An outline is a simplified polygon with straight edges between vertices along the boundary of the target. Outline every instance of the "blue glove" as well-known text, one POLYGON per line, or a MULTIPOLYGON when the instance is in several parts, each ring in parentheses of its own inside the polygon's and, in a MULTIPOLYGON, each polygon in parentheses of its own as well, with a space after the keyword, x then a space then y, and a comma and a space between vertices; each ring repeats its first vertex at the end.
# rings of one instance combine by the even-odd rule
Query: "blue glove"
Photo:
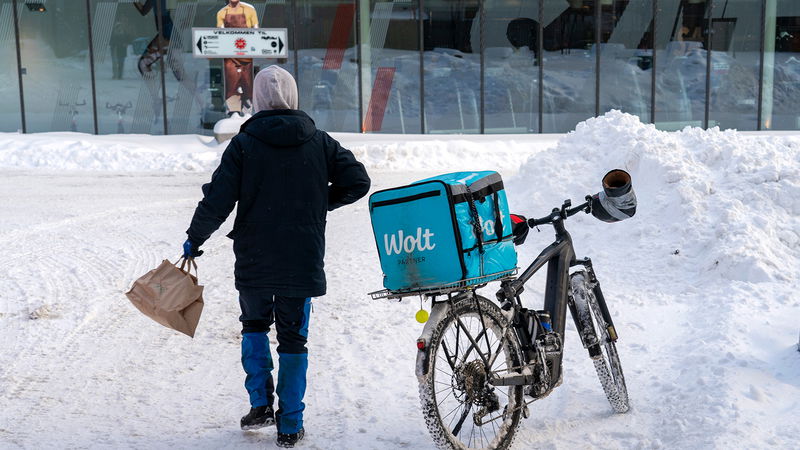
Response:
POLYGON ((197 247, 189 238, 183 243, 183 258, 193 258, 201 256, 204 252, 197 247))

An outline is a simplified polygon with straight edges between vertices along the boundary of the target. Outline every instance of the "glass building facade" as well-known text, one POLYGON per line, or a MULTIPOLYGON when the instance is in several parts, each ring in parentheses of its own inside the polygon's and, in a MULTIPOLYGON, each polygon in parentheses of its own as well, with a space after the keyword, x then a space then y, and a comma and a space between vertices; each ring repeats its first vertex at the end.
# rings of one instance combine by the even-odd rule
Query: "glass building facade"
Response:
MULTIPOLYGON (((299 85, 300 107, 312 116, 320 128, 330 131, 381 133, 547 133, 570 131, 581 121, 616 108, 670 131, 687 126, 731 128, 742 130, 800 130, 800 4, 798 0, 251 0, 262 28, 287 28, 289 57, 281 60, 255 59, 256 69, 275 63, 293 73, 299 85)), ((215 26, 216 12, 226 4, 224 0, 0 0, 0 73, 6 82, 1 84, 0 131, 74 131, 90 133, 211 134, 215 122, 225 117, 222 60, 192 57, 191 28, 215 26)))

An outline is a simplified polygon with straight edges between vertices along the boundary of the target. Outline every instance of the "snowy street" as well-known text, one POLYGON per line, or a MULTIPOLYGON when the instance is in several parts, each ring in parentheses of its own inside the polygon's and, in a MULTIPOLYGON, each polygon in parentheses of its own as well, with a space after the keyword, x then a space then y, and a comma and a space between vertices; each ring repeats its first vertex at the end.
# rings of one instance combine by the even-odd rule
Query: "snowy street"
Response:
MULTIPOLYGON (((695 129, 667 133, 639 123, 635 117, 613 112, 586 122, 569 135, 512 139, 464 136, 435 142, 382 140, 376 135, 336 135, 369 168, 374 191, 459 169, 501 171, 513 212, 540 217, 569 197, 576 205, 585 194, 598 192, 602 175, 616 166, 630 171, 640 206, 634 219, 609 225, 582 214, 567 222, 579 257, 591 256, 621 338, 617 344, 633 408, 628 414, 614 415, 570 320, 567 324, 563 384, 551 396, 530 405, 531 417, 523 420, 513 448, 573 449, 578 448, 794 448, 800 434, 800 354, 797 350, 800 314, 800 135, 768 136, 695 129)), ((166 259, 176 260, 195 206, 224 146, 172 141, 159 154, 157 137, 124 143, 124 137, 84 136, 61 148, 44 145, 47 135, 1 134, 0 143, 0 448, 121 448, 166 449, 274 448, 274 427, 243 433, 238 420, 249 408, 240 361, 239 309, 233 281, 232 241, 225 237, 233 222, 232 216, 202 248, 206 253, 198 259, 200 283, 204 285, 205 308, 194 340, 161 326, 138 312, 124 295, 132 281, 166 259)), ((314 300, 309 339, 309 385, 306 397, 306 437, 300 449, 362 449, 431 448, 432 443, 421 414, 414 371, 417 338, 422 328, 414 319, 420 301, 372 301, 366 293, 383 288, 366 199, 328 215, 326 267, 329 295, 314 300)), ((517 249, 524 268, 553 237, 544 226, 517 249)), ((542 275, 523 295, 530 307, 539 307, 544 284, 542 275)), ((481 294, 493 299, 497 284, 489 284, 481 294)))

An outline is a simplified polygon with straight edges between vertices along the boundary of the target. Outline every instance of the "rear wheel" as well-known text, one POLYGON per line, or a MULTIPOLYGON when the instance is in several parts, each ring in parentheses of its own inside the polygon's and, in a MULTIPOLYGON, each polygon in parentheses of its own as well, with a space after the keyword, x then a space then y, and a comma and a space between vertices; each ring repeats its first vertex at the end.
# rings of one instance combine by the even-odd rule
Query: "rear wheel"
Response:
POLYGON ((583 343, 587 347, 605 394, 615 412, 622 413, 629 411, 629 399, 619 356, 614 342, 609 335, 609 328, 603 317, 600 307, 593 290, 590 285, 588 275, 585 271, 579 271, 572 274, 571 279, 572 299, 574 310, 578 316, 576 321, 583 343))
POLYGON ((502 375, 511 371, 517 371, 521 364, 519 344, 500 309, 486 298, 475 296, 462 298, 453 303, 449 312, 436 327, 430 338, 427 374, 419 378, 421 403, 427 426, 437 447, 444 449, 506 449, 511 445, 518 426, 524 405, 522 386, 493 386, 488 381, 493 374, 502 375))

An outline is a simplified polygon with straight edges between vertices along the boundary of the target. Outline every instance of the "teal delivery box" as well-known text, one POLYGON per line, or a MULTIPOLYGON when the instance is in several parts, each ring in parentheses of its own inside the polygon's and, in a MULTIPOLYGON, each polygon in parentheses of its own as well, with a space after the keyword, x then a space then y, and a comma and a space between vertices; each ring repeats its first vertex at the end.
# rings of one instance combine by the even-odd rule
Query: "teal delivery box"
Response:
POLYGON ((393 292, 403 292, 433 289, 455 284, 461 285, 480 284, 509 275, 516 269, 517 257, 512 240, 513 236, 506 195, 501 176, 493 171, 451 173, 418 181, 410 185, 378 191, 372 194, 369 201, 372 224, 384 277, 384 287, 393 292))

